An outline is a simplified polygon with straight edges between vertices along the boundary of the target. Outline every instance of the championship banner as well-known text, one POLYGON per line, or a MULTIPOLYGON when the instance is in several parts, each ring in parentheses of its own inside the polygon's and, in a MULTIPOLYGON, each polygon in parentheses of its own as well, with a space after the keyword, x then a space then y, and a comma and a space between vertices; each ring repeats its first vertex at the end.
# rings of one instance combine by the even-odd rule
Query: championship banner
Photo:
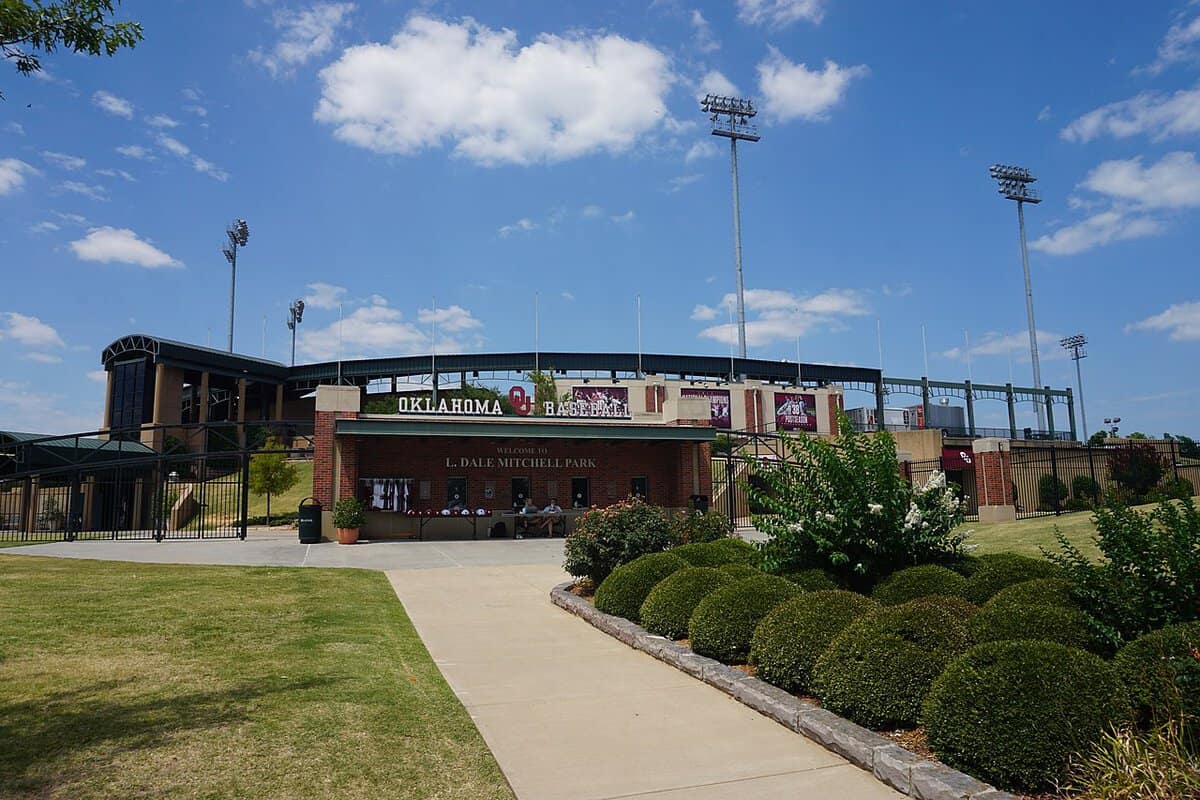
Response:
POLYGON ((730 393, 728 390, 699 388, 685 388, 681 390, 681 397, 700 397, 710 399, 710 417, 712 428, 731 429, 730 393))
POLYGON ((628 387, 611 386, 574 386, 572 390, 572 402, 569 414, 558 413, 559 416, 599 417, 630 418, 628 387))
POLYGON ((777 392, 774 394, 776 426, 777 430, 817 432, 816 403, 815 394, 793 394, 777 392))

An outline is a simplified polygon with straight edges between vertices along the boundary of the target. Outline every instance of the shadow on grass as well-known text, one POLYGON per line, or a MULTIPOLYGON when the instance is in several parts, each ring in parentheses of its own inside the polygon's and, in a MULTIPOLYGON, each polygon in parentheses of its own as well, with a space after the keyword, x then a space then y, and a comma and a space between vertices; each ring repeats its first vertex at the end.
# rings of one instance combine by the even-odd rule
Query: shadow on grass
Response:
POLYGON ((15 703, 0 702, 0 795, 14 790, 39 796, 92 770, 66 766, 74 754, 101 758, 94 770, 104 770, 115 754, 158 747, 165 742, 197 736, 203 732, 246 721, 253 701, 270 695, 309 689, 319 684, 327 690, 337 679, 246 684, 214 691, 200 691, 163 696, 168 687, 153 685, 150 694, 114 699, 117 694, 135 691, 140 680, 133 678, 97 682, 15 703))

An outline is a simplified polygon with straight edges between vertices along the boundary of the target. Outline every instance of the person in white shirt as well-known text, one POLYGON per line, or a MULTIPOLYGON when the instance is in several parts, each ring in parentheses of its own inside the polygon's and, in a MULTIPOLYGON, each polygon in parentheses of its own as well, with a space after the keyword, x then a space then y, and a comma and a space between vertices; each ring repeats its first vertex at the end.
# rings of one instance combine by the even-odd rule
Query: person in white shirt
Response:
POLYGON ((540 527, 547 532, 547 536, 553 536, 553 529, 555 524, 562 522, 562 513, 563 509, 558 505, 556 498, 551 498, 548 505, 542 511, 546 515, 540 523, 540 527))

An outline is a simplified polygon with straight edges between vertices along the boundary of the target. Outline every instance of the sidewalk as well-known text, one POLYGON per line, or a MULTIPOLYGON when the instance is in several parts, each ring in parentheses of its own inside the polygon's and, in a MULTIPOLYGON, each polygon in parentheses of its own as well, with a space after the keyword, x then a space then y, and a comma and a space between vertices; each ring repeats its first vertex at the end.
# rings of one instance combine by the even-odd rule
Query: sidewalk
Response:
POLYGON ((551 604, 548 591, 567 576, 554 565, 508 565, 483 567, 389 571, 387 575, 434 660, 468 710, 520 800, 563 800, 641 797, 714 799, 835 798, 849 800, 902 797, 838 756, 771 721, 716 690, 609 637, 551 604))

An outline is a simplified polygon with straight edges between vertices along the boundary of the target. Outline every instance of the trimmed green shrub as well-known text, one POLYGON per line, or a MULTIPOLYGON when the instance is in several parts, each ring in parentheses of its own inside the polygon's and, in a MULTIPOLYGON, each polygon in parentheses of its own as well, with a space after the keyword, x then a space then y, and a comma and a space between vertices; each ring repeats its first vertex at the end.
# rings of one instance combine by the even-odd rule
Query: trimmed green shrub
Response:
POLYGON ((756 665, 758 677, 786 691, 800 693, 809 691, 813 667, 833 639, 850 623, 861 616, 879 608, 879 604, 863 595, 847 591, 833 590, 806 592, 779 605, 767 615, 755 630, 749 655, 749 663, 756 665))
POLYGON ((872 598, 885 605, 897 605, 921 597, 933 595, 964 597, 968 580, 956 572, 945 567, 934 565, 921 565, 900 570, 886 578, 877 585, 872 593, 872 598))
POLYGON ((979 557, 972 555, 964 555, 954 562, 946 564, 949 568, 968 578, 976 571, 981 564, 979 557))
POLYGON ((1013 553, 1000 553, 980 556, 976 568, 969 578, 965 594, 966 598, 976 604, 984 603, 1000 590, 1014 584, 1037 578, 1062 577, 1062 571, 1050 562, 1013 553))
POLYGON ((641 624, 650 632, 673 639, 685 638, 688 632, 688 622, 695 608, 703 598, 713 591, 733 581, 732 577, 719 569, 708 567, 690 567, 677 571, 660 581, 648 594, 640 609, 641 624))
POLYGON ((925 597, 897 606, 886 606, 854 621, 840 633, 818 659, 813 672, 813 687, 826 708, 868 727, 910 727, 916 725, 921 705, 932 682, 949 662, 972 644, 967 622, 962 613, 960 598, 925 597))
POLYGON ((1047 511, 1053 511, 1062 507, 1068 496, 1068 489, 1065 483, 1051 474, 1044 474, 1039 478, 1038 485, 1040 510, 1047 511))
POLYGON ((670 520, 671 539, 678 545, 716 541, 733 536, 733 526, 728 516, 714 509, 704 513, 690 509, 673 515, 670 520))
POLYGON ((672 548, 671 552, 683 559, 693 566, 702 567, 714 567, 730 563, 757 564, 757 552, 753 546, 741 540, 731 538, 710 542, 701 542, 682 545, 672 548))
POLYGON ((947 764, 1007 789, 1038 791, 1065 779, 1070 759, 1098 740, 1106 729, 1128 713, 1116 671, 1096 655, 1053 642, 1013 641, 979 644, 949 664, 933 684, 920 715, 932 749, 947 764))
POLYGON ((836 590, 840 588, 834 579, 825 571, 818 569, 808 569, 788 574, 783 576, 804 591, 809 592, 836 590))
POLYGON ((1141 723, 1159 722, 1183 715, 1191 718, 1192 724, 1200 735, 1200 621, 1173 625, 1143 635, 1123 647, 1116 655, 1113 665, 1126 688, 1135 713, 1141 723))
POLYGON ((646 554, 615 569, 597 588, 595 594, 595 605, 598 610, 636 622, 640 621, 640 609, 648 594, 659 582, 673 573, 689 566, 686 561, 668 552, 646 554))
POLYGON ((1072 607, 1078 607, 1073 597, 1073 586, 1070 581, 1064 578, 1040 578, 1017 583, 1000 590, 987 601, 985 607, 1000 605, 1042 605, 1072 607))
POLYGON ((1071 486, 1072 493, 1075 499, 1084 501, 1090 504, 1100 502, 1102 495, 1099 483, 1089 475, 1077 475, 1072 479, 1071 486))
POLYGON ((800 589, 785 579, 777 576, 759 575, 734 582, 718 589, 701 600, 689 621, 688 632, 693 652, 727 663, 741 663, 746 659, 755 630, 764 617, 776 606, 799 593, 800 589))
POLYGON ((1079 609, 1067 606, 1027 604, 1011 602, 994 603, 990 600, 970 622, 970 630, 976 642, 1023 640, 1050 641, 1085 650, 1095 650, 1100 645, 1086 617, 1079 609))
POLYGON ((618 566, 632 561, 641 555, 663 551, 671 544, 667 520, 661 509, 634 497, 604 508, 589 509, 582 514, 564 542, 564 569, 569 575, 588 578, 597 586, 618 566))
POLYGON ((742 563, 726 563, 718 566, 717 568, 734 578, 734 579, 739 580, 764 574, 762 571, 750 565, 742 563))

